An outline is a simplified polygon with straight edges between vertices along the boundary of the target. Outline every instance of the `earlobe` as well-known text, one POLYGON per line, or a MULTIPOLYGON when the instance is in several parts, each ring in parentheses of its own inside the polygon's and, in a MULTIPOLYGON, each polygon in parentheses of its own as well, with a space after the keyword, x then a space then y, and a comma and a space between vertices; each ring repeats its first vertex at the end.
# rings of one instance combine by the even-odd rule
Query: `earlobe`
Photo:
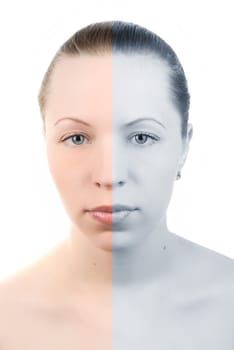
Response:
POLYGON ((179 180, 181 177, 181 171, 178 171, 177 174, 176 180, 179 180))
POLYGON ((177 176, 176 178, 177 180, 181 178, 181 171, 184 165, 187 158, 188 153, 189 149, 189 145, 193 135, 193 128, 192 124, 188 124, 187 131, 187 136, 185 142, 184 140, 184 145, 183 150, 179 164, 177 172, 177 176))
POLYGON ((187 138, 188 142, 190 142, 192 138, 193 134, 193 125, 189 123, 188 125, 187 132, 187 138))

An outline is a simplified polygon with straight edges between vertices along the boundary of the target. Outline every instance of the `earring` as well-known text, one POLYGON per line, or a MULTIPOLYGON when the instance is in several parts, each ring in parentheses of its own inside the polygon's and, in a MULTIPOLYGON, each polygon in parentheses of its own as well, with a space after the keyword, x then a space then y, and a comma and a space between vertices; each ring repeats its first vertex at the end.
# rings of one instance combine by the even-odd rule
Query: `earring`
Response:
POLYGON ((176 180, 179 180, 181 177, 181 172, 179 170, 177 174, 176 180))

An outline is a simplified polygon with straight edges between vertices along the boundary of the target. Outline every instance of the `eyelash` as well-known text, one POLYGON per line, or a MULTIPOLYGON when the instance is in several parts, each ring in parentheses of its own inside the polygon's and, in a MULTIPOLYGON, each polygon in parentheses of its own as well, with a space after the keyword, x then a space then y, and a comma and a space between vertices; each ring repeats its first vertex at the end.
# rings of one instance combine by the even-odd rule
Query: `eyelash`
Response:
MULTIPOLYGON (((153 141, 154 141, 153 144, 160 141, 160 137, 158 136, 156 136, 150 133, 144 132, 137 132, 139 133, 135 133, 129 138, 134 137, 140 135, 148 136, 146 137, 149 138, 153 141)), ((71 139, 76 136, 81 136, 86 138, 87 139, 86 135, 82 134, 71 134, 71 135, 61 140, 61 141, 65 143, 67 140, 71 139)), ((83 144, 83 143, 79 144, 72 144, 75 146, 79 146, 83 144)), ((143 146, 146 144, 139 144, 139 142, 137 145, 143 146)), ((150 145, 152 145, 151 143, 150 145)))

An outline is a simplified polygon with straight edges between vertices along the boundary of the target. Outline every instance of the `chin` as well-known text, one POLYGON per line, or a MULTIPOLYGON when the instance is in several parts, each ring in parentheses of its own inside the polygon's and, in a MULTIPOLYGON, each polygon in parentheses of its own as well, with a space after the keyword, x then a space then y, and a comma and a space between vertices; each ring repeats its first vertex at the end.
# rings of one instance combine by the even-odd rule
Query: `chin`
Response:
POLYGON ((100 249, 108 252, 112 252, 112 231, 103 231, 105 232, 101 232, 97 234, 96 233, 95 239, 93 236, 92 240, 96 247, 100 249))

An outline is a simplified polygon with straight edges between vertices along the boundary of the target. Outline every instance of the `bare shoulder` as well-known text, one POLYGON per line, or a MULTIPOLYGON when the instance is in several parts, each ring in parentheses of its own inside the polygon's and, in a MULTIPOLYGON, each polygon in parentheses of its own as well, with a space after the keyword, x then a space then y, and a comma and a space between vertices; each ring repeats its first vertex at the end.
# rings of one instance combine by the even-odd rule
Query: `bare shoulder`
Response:
POLYGON ((36 260, 30 264, 14 273, 0 282, 0 340, 2 334, 7 333, 14 326, 19 329, 24 324, 32 319, 37 321, 42 318, 52 314, 54 310, 56 311, 60 301, 63 301, 63 296, 62 291, 60 294, 61 284, 61 278, 60 280, 61 270, 59 263, 60 256, 59 254, 61 245, 59 244, 36 260))
POLYGON ((48 254, 45 255, 26 267, 21 269, 4 279, 0 281, 0 350, 2 339, 11 339, 11 333, 17 335, 18 332, 23 329, 29 329, 31 323, 39 320, 45 313, 51 304, 54 298, 48 294, 48 290, 51 290, 47 287, 53 283, 53 279, 50 272, 51 268, 49 259, 48 258, 48 254))
POLYGON ((22 295, 23 297, 22 290, 22 286, 21 288, 19 278, 18 275, 16 279, 12 277, 0 282, 0 349, 5 347, 5 340, 9 338, 12 334, 16 334, 17 330, 18 317, 21 315, 21 322, 18 324, 22 324, 24 308, 22 304, 22 295))
POLYGON ((234 268, 234 259, 231 258, 201 245, 183 238, 180 239, 183 241, 183 244, 186 249, 188 254, 191 254, 191 262, 194 268, 202 274, 205 273, 209 273, 210 278, 221 279, 228 281, 231 283, 234 282, 233 276, 234 268))
POLYGON ((210 302, 215 301, 216 305, 220 304, 223 308, 226 307, 230 312, 234 319, 234 259, 226 256, 188 240, 177 236, 178 241, 181 248, 180 264, 182 273, 182 278, 188 286, 198 293, 197 294, 207 298, 210 302))
POLYGON ((31 293, 33 284, 33 280, 30 276, 26 271, 23 270, 13 274, 4 280, 0 281, 0 340, 3 335, 8 333, 12 327, 17 326, 18 319, 23 320, 26 315, 28 306, 33 303, 32 296, 33 294, 31 293))

